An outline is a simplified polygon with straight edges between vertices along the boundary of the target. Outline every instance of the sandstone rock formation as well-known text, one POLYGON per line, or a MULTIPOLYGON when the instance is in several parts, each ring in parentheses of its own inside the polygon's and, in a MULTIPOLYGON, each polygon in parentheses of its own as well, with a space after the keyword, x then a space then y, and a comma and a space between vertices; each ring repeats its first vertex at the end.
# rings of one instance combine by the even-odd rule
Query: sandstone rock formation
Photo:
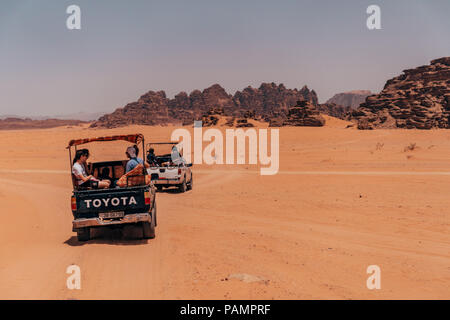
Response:
POLYGON ((359 107, 359 105, 365 101, 366 97, 367 97, 372 94, 371 91, 367 90, 352 90, 354 91, 345 92, 336 94, 325 103, 328 104, 334 104, 339 106, 348 107, 355 109, 359 107))
POLYGON ((311 102, 303 101, 298 101, 296 106, 293 107, 288 110, 286 118, 283 120, 279 117, 273 119, 270 123, 270 127, 279 126, 322 126, 325 124, 325 120, 320 114, 316 106, 314 106, 311 102))
POLYGON ((212 108, 202 116, 202 126, 205 127, 213 126, 217 125, 218 122, 221 116, 223 116, 224 112, 223 108, 212 108))
POLYGON ((231 127, 238 127, 236 128, 245 127, 254 127, 253 123, 248 122, 248 119, 254 119, 254 112, 245 112, 243 116, 239 118, 232 116, 225 116, 224 108, 220 107, 216 107, 212 108, 202 116, 202 126, 205 127, 215 126, 218 125, 220 119, 223 118, 225 119, 225 125, 231 127))
POLYGON ((353 109, 349 106, 345 107, 341 105, 337 105, 333 103, 326 103, 324 104, 319 104, 317 107, 320 113, 324 114, 344 120, 349 120, 351 116, 351 113, 353 109))
POLYGON ((196 89, 188 95, 186 92, 181 92, 172 99, 168 99, 164 91, 150 91, 142 96, 135 102, 129 103, 125 107, 116 109, 113 113, 100 117, 91 127, 103 127, 110 128, 136 124, 152 125, 174 123, 191 124, 195 120, 199 120, 213 108, 221 108, 224 115, 243 119, 250 118, 261 119, 268 121, 275 117, 286 118, 289 108, 293 107, 298 100, 307 101, 314 106, 318 105, 317 95, 314 90, 310 90, 305 86, 301 89, 288 89, 282 84, 264 83, 258 88, 247 87, 241 91, 237 91, 233 96, 227 93, 220 85, 216 84, 202 91, 196 89))
POLYGON ((293 89, 287 89, 283 84, 277 85, 274 83, 264 83, 257 89, 248 87, 241 91, 236 92, 234 96, 234 100, 236 108, 240 112, 253 110, 256 116, 261 118, 266 121, 270 121, 273 117, 284 117, 290 107, 295 106, 296 102, 300 100, 309 101, 312 105, 317 106, 318 102, 317 96, 314 90, 309 90, 305 85, 301 90, 293 89))
POLYGON ((247 127, 253 127, 255 126, 251 123, 247 121, 249 120, 246 118, 238 118, 240 119, 236 119, 236 125, 234 125, 238 128, 247 127))
POLYGON ((403 74, 387 81, 382 91, 378 94, 367 97, 365 102, 361 104, 359 108, 352 112, 352 118, 357 121, 359 129, 389 128, 425 129, 438 128, 450 128, 450 57, 446 57, 434 60, 429 65, 423 66, 403 71, 403 74))

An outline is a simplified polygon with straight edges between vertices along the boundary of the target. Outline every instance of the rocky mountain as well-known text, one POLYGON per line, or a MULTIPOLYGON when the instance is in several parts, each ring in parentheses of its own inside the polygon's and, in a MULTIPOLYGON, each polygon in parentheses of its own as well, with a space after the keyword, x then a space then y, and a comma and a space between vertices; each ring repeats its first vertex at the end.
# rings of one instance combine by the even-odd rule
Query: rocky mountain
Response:
POLYGON ((192 124, 193 120, 199 120, 212 109, 221 107, 225 116, 231 116, 235 118, 245 118, 245 114, 252 113, 255 118, 267 121, 275 117, 286 118, 289 108, 294 107, 297 101, 307 101, 313 106, 318 106, 318 99, 314 90, 310 90, 305 86, 301 89, 288 89, 282 84, 264 83, 258 88, 248 87, 230 96, 220 85, 216 84, 201 91, 196 89, 188 95, 186 92, 181 92, 172 99, 168 99, 164 91, 149 91, 134 102, 128 104, 122 108, 118 108, 112 113, 101 117, 90 126, 110 128, 136 124, 152 125, 174 123, 192 124))
POLYGON ((67 114, 62 114, 47 116, 30 116, 8 115, 0 115, 0 120, 10 118, 21 119, 26 120, 24 119, 37 120, 47 120, 51 119, 68 120, 77 120, 85 122, 88 122, 96 120, 105 113, 103 112, 79 112, 75 113, 67 114))
POLYGON ((0 119, 0 130, 11 130, 34 129, 40 129, 57 127, 62 126, 77 126, 85 122, 78 120, 69 120, 53 119, 37 120, 33 120, 29 118, 6 118, 4 119, 0 119))
POLYGON ((106 113, 104 112, 77 112, 79 113, 63 114, 62 114, 46 117, 43 119, 39 119, 41 120, 50 119, 71 120, 77 120, 84 121, 88 122, 97 120, 100 117, 106 113))
POLYGON ((359 108, 352 112, 352 118, 357 121, 359 129, 390 128, 424 129, 439 128, 450 128, 450 57, 445 57, 431 61, 431 64, 403 71, 403 74, 387 81, 382 91, 378 94, 367 97, 365 102, 361 104, 359 108))
POLYGON ((355 109, 359 107, 359 105, 365 101, 366 97, 372 94, 371 91, 367 90, 356 90, 352 91, 346 92, 336 94, 325 103, 328 104, 333 104, 345 107, 349 107, 355 109))

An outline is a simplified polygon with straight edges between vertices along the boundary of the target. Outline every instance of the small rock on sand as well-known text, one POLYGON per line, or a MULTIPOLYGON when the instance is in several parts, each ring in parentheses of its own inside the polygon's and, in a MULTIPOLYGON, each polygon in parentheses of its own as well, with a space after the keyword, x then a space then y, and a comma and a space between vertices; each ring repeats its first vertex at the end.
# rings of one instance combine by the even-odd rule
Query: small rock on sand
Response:
POLYGON ((232 274, 227 277, 229 279, 237 279, 246 283, 259 282, 266 282, 266 280, 260 277, 254 275, 246 274, 242 273, 244 274, 232 274))

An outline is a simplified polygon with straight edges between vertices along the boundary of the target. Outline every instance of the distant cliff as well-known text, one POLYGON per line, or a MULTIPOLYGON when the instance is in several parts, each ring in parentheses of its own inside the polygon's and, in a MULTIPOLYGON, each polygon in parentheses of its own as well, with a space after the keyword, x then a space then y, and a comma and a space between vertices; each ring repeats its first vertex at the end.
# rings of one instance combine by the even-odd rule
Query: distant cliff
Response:
POLYGON ((81 124, 85 122, 78 120, 69 120, 53 119, 37 120, 33 120, 29 118, 16 118, 10 117, 8 118, 0 119, 0 130, 11 130, 34 129, 41 129, 57 127, 62 126, 75 126, 81 124))
POLYGON ((255 118, 269 122, 274 118, 286 118, 289 113, 289 109, 295 106, 298 101, 305 101, 314 106, 318 106, 318 99, 315 91, 310 89, 306 86, 300 89, 288 89, 282 84, 264 83, 258 88, 247 87, 241 91, 237 91, 233 96, 229 94, 217 83, 202 91, 195 90, 189 94, 181 92, 172 99, 168 99, 164 91, 150 91, 143 95, 136 101, 128 104, 122 108, 116 109, 113 113, 102 116, 98 120, 91 124, 91 127, 101 127, 112 128, 134 124, 153 125, 175 123, 191 124, 195 120, 199 120, 212 109, 221 107, 225 116, 230 116, 238 118, 250 113, 255 118))
POLYGON ((356 90, 352 91, 341 93, 336 94, 325 103, 329 104, 333 104, 331 103, 345 107, 349 107, 355 109, 359 107, 359 105, 365 101, 366 97, 372 94, 371 91, 367 90, 356 90))

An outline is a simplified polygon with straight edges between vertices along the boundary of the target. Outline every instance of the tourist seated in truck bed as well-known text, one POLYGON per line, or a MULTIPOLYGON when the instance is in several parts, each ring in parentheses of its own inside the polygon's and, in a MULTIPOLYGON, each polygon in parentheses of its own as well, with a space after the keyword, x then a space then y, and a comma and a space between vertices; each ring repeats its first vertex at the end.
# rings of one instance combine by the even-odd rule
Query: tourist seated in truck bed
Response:
POLYGON ((139 150, 135 144, 134 146, 130 147, 127 148, 126 153, 127 157, 131 160, 129 160, 126 165, 125 172, 126 174, 135 168, 140 164, 147 168, 149 167, 148 163, 144 162, 141 158, 137 157, 137 152, 139 152, 139 150))
POLYGON ((100 180, 91 175, 87 175, 85 167, 87 159, 89 158, 89 149, 81 149, 76 152, 73 162, 72 173, 74 175, 78 188, 90 188, 88 187, 97 188, 109 188, 110 184, 110 180, 100 180))
POLYGON ((151 166, 159 166, 159 162, 158 164, 157 158, 154 152, 154 148, 150 148, 147 155, 147 161, 150 165, 151 166))
POLYGON ((111 182, 112 178, 110 176, 110 168, 108 167, 103 167, 101 171, 99 176, 97 177, 101 180, 110 180, 111 182))
POLYGON ((114 183, 119 179, 114 179, 110 176, 110 172, 111 172, 109 167, 103 167, 101 170, 100 175, 97 177, 101 180, 107 180, 111 182, 110 186, 111 188, 115 188, 116 184, 114 183))

